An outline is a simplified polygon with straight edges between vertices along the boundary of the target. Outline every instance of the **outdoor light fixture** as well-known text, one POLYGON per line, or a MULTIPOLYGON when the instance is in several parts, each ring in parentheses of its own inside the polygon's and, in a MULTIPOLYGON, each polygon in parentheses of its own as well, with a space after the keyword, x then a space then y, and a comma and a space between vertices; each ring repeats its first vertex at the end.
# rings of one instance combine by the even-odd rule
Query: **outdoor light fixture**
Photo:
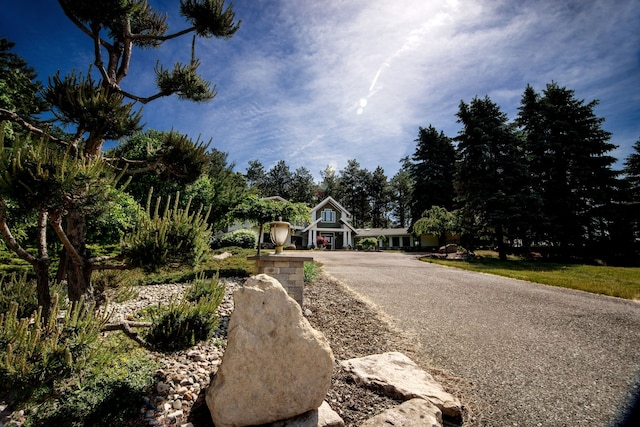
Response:
POLYGON ((275 221, 270 223, 270 234, 271 240, 275 247, 275 254, 281 254, 283 251, 283 247, 287 242, 289 237, 290 231, 290 223, 282 221, 280 217, 280 221, 275 221))

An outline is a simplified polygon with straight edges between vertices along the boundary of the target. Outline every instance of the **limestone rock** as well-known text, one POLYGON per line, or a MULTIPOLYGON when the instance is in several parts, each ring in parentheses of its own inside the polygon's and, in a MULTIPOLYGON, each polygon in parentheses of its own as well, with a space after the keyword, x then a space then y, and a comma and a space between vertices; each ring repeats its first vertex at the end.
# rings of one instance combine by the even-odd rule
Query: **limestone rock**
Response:
POLYGON ((374 417, 359 425, 362 427, 387 427, 391 426, 402 427, 442 427, 442 415, 440 409, 430 402, 423 399, 418 398, 409 400, 374 417))
POLYGON ((382 392, 390 397, 403 400, 407 400, 415 398, 420 398, 428 400, 438 407, 444 415, 452 417, 462 417, 462 408, 459 400, 449 393, 445 392, 440 384, 429 374, 417 366, 413 361, 403 354, 398 352, 389 352, 383 354, 373 355, 344 361, 340 364, 346 371, 351 373, 356 383, 382 392))
POLYGON ((227 347, 215 378, 206 393, 206 401, 216 427, 230 427, 265 424, 293 417, 320 407, 331 384, 334 359, 328 342, 322 333, 312 328, 296 301, 289 297, 280 283, 270 276, 260 274, 247 280, 246 284, 234 293, 235 308, 229 321, 227 347))
POLYGON ((319 408, 293 418, 286 420, 278 421, 268 425, 267 427, 344 427, 345 425, 342 419, 325 401, 319 408))

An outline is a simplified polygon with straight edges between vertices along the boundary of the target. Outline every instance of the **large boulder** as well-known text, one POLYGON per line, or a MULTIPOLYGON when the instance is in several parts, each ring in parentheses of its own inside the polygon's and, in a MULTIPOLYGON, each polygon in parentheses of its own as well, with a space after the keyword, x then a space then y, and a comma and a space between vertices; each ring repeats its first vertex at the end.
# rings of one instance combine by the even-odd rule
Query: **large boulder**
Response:
POLYGON ((227 347, 217 373, 206 394, 206 401, 216 427, 232 427, 265 424, 293 417, 320 407, 331 384, 334 360, 329 344, 323 334, 312 327, 302 314, 300 306, 289 296, 277 280, 263 273, 247 280, 244 286, 234 292, 234 309, 229 322, 227 347))
POLYGON ((442 427, 442 415, 440 409, 427 400, 416 398, 404 402, 400 405, 387 410, 365 421, 359 427, 388 427, 392 426, 399 427, 442 427))
POLYGON ((383 354, 379 354, 352 359, 341 362, 342 368, 351 374, 357 384, 379 391, 392 398, 403 400, 409 400, 415 398, 421 398, 429 401, 439 408, 444 415, 454 418, 462 418, 462 406, 458 399, 444 390, 440 384, 428 373, 417 366, 413 361, 403 354, 398 352, 389 352, 383 354))

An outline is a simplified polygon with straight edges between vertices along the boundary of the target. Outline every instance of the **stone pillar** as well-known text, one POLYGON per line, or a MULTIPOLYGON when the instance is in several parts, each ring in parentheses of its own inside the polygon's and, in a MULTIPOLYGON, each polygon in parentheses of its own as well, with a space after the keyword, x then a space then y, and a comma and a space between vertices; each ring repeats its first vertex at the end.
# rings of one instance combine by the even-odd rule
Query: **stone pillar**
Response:
POLYGON ((309 262, 313 261, 313 257, 304 257, 281 255, 262 255, 260 256, 251 256, 246 259, 256 261, 257 274, 266 274, 278 280, 287 292, 287 294, 297 302, 302 308, 303 300, 304 276, 304 262, 309 262))

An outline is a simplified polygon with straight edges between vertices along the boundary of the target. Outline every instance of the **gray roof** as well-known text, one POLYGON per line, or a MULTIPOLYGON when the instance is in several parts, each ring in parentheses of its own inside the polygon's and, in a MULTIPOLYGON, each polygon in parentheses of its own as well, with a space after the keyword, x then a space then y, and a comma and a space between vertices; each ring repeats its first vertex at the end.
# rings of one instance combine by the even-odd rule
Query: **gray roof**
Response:
POLYGON ((358 237, 363 237, 394 236, 405 236, 410 235, 407 228, 367 228, 365 229, 357 229, 356 231, 358 237))

